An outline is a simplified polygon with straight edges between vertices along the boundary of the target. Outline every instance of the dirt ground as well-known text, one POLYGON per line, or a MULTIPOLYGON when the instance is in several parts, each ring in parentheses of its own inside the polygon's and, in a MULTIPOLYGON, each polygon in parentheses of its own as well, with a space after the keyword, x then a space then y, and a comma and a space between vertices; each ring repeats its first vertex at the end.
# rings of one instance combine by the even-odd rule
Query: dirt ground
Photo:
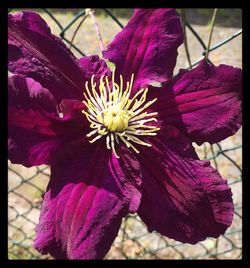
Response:
MULTIPOLYGON (((223 149, 237 148, 226 152, 226 156, 220 153, 211 163, 231 184, 235 208, 235 215, 233 223, 225 235, 217 239, 209 239, 196 245, 189 245, 180 243, 162 236, 155 232, 148 233, 146 226, 142 223, 137 215, 131 215, 124 219, 119 234, 106 258, 111 259, 125 259, 130 258, 153 259, 157 258, 168 259, 216 258, 229 259, 241 258, 241 248, 242 244, 241 229, 242 222, 241 217, 242 193, 241 174, 240 170, 242 162, 242 131, 240 130, 235 135, 220 143, 223 149), (234 163, 227 158, 233 159, 234 163)), ((9 245, 9 259, 52 258, 48 256, 42 256, 32 248, 35 224, 38 222, 41 203, 41 194, 45 190, 49 177, 49 168, 45 166, 26 168, 20 165, 13 165, 9 163, 9 245)), ((210 58, 215 65, 226 64, 242 68, 242 39, 240 35, 227 44, 210 53, 210 58)), ((74 42, 86 55, 95 54, 101 55, 98 38, 91 19, 87 18, 78 31, 74 42)), ((113 22, 111 18, 102 16, 96 16, 105 47, 120 29, 118 25, 113 22)), ((211 46, 225 39, 241 29, 238 27, 227 27, 215 25, 211 46)), ((191 32, 187 29, 187 37, 192 63, 201 57, 203 50, 191 32)), ((206 45, 208 41, 210 25, 191 24, 201 37, 206 45)), ((175 70, 176 74, 179 69, 188 67, 184 46, 179 47, 179 55, 175 70)), ((64 26, 68 25, 74 16, 72 12, 63 13, 56 13, 57 20, 64 26)), ((212 155, 211 147, 208 143, 201 146, 194 145, 200 157, 204 158, 204 150, 206 149, 207 159, 212 155)), ((58 35, 61 31, 46 13, 41 13, 42 17, 47 21, 54 33, 58 35)), ((70 40, 80 20, 69 28, 64 36, 70 40)), ((215 154, 220 150, 215 144, 213 148, 215 154)), ((128 19, 120 18, 124 26, 128 19)), ((80 58, 80 54, 74 51, 76 56, 80 58)))

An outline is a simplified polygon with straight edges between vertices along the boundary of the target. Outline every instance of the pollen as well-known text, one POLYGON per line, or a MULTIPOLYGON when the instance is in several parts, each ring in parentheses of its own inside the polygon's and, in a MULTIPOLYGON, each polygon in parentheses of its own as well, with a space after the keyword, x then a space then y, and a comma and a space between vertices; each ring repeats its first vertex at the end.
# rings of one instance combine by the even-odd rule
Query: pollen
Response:
POLYGON ((119 76, 120 80, 118 85, 115 81, 115 67, 112 73, 112 81, 109 80, 107 76, 102 76, 99 81, 98 90, 95 80, 95 74, 91 78, 91 83, 90 87, 88 80, 85 84, 86 91, 83 93, 85 98, 83 102, 86 105, 87 109, 82 111, 85 115, 90 123, 90 128, 93 130, 87 134, 90 143, 93 143, 99 139, 104 138, 106 139, 106 147, 113 152, 116 157, 119 158, 116 149, 120 144, 121 141, 123 143, 129 148, 138 153, 137 145, 141 145, 150 147, 151 144, 143 140, 147 136, 155 136, 160 128, 151 124, 156 121, 157 112, 147 112, 147 108, 153 104, 157 100, 156 98, 147 102, 146 99, 148 88, 142 88, 133 96, 131 96, 132 86, 133 86, 134 74, 132 74, 130 81, 126 82, 126 87, 124 84, 122 75, 119 76))

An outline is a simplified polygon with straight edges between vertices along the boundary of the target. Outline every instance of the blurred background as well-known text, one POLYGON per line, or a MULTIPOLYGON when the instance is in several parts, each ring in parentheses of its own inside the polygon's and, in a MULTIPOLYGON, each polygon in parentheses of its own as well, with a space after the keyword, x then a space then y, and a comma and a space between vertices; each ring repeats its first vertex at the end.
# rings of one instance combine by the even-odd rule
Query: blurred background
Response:
MULTIPOLYGON (((124 219, 118 235, 105 259, 240 259, 242 252, 242 182, 241 178, 242 154, 242 133, 240 129, 235 135, 219 143, 212 145, 206 143, 201 146, 194 145, 201 159, 209 159, 211 163, 229 183, 232 189, 235 208, 233 224, 225 234, 216 239, 210 238, 195 245, 184 244, 165 237, 156 232, 150 233, 136 214, 129 215, 124 219)), ((179 54, 175 71, 175 75, 180 68, 192 68, 206 55, 213 64, 226 64, 242 68, 242 9, 176 9, 181 16, 182 22, 185 27, 186 42, 179 49, 179 54)), ((42 199, 41 195, 45 191, 49 178, 50 172, 49 167, 43 166, 27 168, 9 163, 8 183, 9 197, 9 226, 8 230, 9 242, 9 259, 53 259, 48 255, 41 255, 33 247, 33 241, 35 234, 34 228, 38 221, 42 199)), ((61 37, 77 57, 94 54, 101 56, 101 51, 93 17, 87 16, 84 9, 32 9, 43 17, 51 28, 52 33, 61 37)), ((105 47, 127 22, 133 13, 133 9, 95 9, 94 15, 97 22, 105 47)), ((13 8, 9 13, 15 13, 21 11, 13 8)))

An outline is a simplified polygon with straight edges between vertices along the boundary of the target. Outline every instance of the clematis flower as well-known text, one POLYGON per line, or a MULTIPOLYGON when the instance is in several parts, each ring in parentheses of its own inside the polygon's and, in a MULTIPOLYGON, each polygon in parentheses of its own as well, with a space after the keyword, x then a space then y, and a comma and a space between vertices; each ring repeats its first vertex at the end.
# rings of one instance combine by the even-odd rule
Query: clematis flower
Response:
POLYGON ((130 213, 137 213, 150 231, 155 230, 163 235, 185 243, 194 244, 209 237, 217 237, 225 232, 232 222, 233 216, 232 192, 226 182, 208 162, 199 159, 193 147, 192 142, 199 144, 206 142, 213 143, 218 142, 234 134, 241 127, 241 70, 227 65, 212 66, 204 60, 193 70, 180 70, 177 76, 172 78, 177 56, 177 48, 183 43, 183 34, 179 17, 174 9, 140 9, 135 11, 125 28, 118 34, 103 53, 104 60, 95 55, 77 59, 58 37, 54 36, 46 23, 38 14, 31 12, 22 12, 9 16, 9 56, 8 67, 12 75, 9 79, 9 132, 8 149, 11 162, 29 167, 45 164, 51 166, 51 178, 44 196, 39 222, 36 228, 35 248, 42 254, 50 254, 58 259, 100 259, 106 255, 116 237, 123 217, 130 213), (105 59, 115 64, 115 69, 108 69, 105 59))

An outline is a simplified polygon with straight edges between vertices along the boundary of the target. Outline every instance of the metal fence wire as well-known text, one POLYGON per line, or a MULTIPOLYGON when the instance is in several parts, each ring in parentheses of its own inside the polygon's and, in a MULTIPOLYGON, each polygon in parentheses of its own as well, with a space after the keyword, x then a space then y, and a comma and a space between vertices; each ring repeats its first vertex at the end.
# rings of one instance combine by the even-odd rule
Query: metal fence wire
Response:
MULTIPOLYGON (((160 235, 156 232, 150 233, 135 213, 124 218, 118 235, 105 259, 240 259, 242 252, 242 201, 241 197, 242 186, 241 152, 242 148, 241 129, 237 134, 220 143, 211 145, 206 143, 201 146, 194 145, 201 159, 209 159, 214 167, 218 170, 223 177, 227 178, 232 189, 235 208, 233 224, 226 233, 217 239, 209 238, 195 245, 184 244, 160 235)), ((9 163, 8 185, 9 197, 9 259, 53 259, 48 255, 43 256, 32 247, 35 234, 35 226, 38 222, 42 199, 41 195, 43 194, 49 179, 50 172, 49 167, 43 166, 27 168, 9 163)), ((199 28, 189 22, 186 18, 186 10, 182 8, 179 12, 184 27, 185 41, 180 54, 184 55, 186 68, 193 68, 205 55, 212 63, 220 53, 222 54, 232 50, 232 46, 226 45, 242 34, 242 30, 234 28, 229 35, 215 43, 211 42, 213 33, 217 30, 216 20, 219 15, 216 9, 211 11, 211 20, 206 27, 207 31, 203 35, 199 32, 199 28), (200 45, 202 50, 200 56, 194 60, 194 45, 189 43, 192 37, 193 42, 200 45), (226 48, 213 55, 220 47, 226 48), (204 41, 205 36, 208 42, 204 41)), ((87 20, 88 12, 84 9, 71 11, 46 9, 34 10, 44 16, 49 25, 54 27, 52 32, 56 32, 74 52, 77 56, 93 54, 91 50, 85 51, 86 46, 82 45, 81 40, 84 34, 85 42, 92 42, 89 37, 96 39, 98 44, 98 36, 96 32, 88 32, 88 28, 97 26, 87 20)), ((127 20, 115 16, 112 9, 99 9, 97 19, 103 36, 106 31, 114 28, 117 33, 127 20)), ((241 53, 236 49, 239 59, 241 64, 241 53)), ((13 14, 18 10, 8 10, 13 14)), ((226 57, 225 65, 230 57, 226 57)))

